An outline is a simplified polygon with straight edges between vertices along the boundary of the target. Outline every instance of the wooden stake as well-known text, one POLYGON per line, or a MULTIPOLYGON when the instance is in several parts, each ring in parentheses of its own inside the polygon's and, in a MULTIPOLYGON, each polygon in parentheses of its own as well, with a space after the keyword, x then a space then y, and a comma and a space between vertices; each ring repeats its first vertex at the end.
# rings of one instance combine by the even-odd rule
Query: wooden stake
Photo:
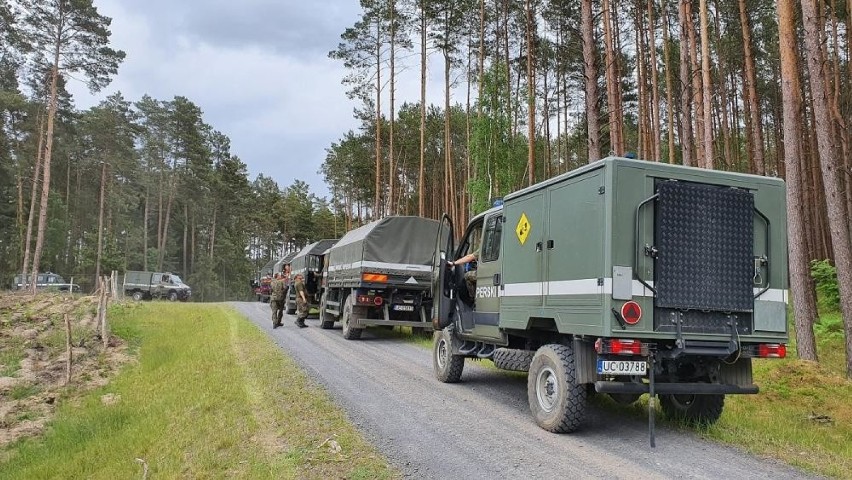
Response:
POLYGON ((108 304, 110 292, 110 286, 111 282, 104 276, 102 281, 104 286, 101 302, 102 302, 101 317, 101 336, 104 349, 107 349, 109 341, 109 336, 107 324, 107 317, 106 312, 108 304))
POLYGON ((64 318, 66 338, 66 348, 67 352, 66 369, 65 385, 70 384, 72 372, 71 368, 72 366, 72 354, 71 331, 71 324, 69 314, 65 312, 64 318))

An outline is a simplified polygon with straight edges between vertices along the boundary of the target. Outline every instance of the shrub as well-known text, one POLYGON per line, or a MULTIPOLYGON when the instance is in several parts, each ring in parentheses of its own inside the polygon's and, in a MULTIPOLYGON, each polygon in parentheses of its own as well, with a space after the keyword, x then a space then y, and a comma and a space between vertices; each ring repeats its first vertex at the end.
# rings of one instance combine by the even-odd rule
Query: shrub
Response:
POLYGON ((824 311, 838 311, 840 294, 838 285, 836 267, 831 264, 829 260, 815 260, 811 262, 811 275, 814 280, 820 309, 824 311))

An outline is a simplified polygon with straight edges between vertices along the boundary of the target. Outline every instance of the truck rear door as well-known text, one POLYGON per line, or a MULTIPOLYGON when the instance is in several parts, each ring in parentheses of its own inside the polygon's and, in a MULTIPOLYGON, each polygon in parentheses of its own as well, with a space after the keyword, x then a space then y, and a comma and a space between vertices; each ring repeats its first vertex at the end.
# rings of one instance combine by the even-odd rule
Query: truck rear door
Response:
POLYGON ((506 313, 514 312, 518 315, 509 315, 525 322, 528 317, 529 307, 541 307, 543 302, 544 235, 545 231, 544 210, 544 194, 540 191, 507 202, 504 207, 505 219, 504 227, 506 231, 502 247, 503 263, 502 280, 503 286, 501 304, 501 325, 506 313))

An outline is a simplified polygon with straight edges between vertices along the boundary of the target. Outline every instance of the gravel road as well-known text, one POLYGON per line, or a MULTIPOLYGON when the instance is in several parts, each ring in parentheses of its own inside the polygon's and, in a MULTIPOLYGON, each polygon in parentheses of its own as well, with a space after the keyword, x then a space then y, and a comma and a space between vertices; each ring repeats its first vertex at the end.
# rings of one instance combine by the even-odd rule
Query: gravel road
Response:
POLYGON ((266 332, 318 382, 326 388, 358 428, 408 478, 426 479, 565 478, 708 478, 765 479, 808 478, 806 474, 775 461, 758 458, 729 447, 702 440, 695 435, 657 426, 657 448, 651 449, 648 444, 647 421, 589 408, 587 420, 580 431, 565 435, 552 434, 540 429, 531 418, 526 393, 526 378, 483 367, 468 359, 460 384, 442 384, 433 377, 431 352, 408 342, 374 337, 368 329, 360 341, 345 341, 339 329, 321 330, 316 320, 307 320, 311 328, 297 329, 290 316, 285 316, 284 327, 272 331, 268 304, 234 302, 233 306, 266 332))

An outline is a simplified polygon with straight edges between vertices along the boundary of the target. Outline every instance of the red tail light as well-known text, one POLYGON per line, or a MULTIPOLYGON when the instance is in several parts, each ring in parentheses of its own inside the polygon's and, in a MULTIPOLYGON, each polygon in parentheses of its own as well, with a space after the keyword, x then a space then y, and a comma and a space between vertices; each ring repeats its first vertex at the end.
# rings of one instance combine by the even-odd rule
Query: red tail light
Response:
POLYGON ((627 339, 598 339, 595 343, 595 349, 598 354, 628 355, 647 355, 647 345, 643 345, 639 340, 627 339))
POLYGON ((379 306, 381 306, 383 303, 383 298, 380 296, 378 296, 373 299, 373 301, 374 305, 379 306))
POLYGON ((762 358, 786 358, 786 344, 758 344, 758 356, 762 358))

